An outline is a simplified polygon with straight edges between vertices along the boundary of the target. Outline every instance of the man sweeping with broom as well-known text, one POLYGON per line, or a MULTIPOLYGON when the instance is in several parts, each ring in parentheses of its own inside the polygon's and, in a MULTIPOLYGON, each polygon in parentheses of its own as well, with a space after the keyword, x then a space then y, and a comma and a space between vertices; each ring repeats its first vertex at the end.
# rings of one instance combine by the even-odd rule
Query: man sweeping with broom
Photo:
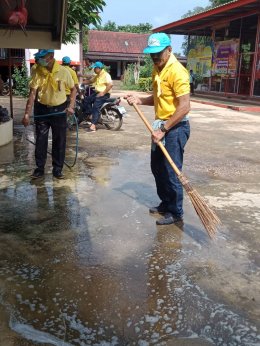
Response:
POLYGON ((164 33, 153 33, 148 40, 148 46, 144 49, 144 53, 150 54, 154 64, 152 79, 153 83, 153 95, 139 98, 133 95, 126 95, 125 98, 130 105, 149 105, 154 106, 155 112, 155 120, 152 126, 152 137, 153 143, 151 153, 151 169, 155 179, 158 195, 161 200, 159 205, 148 210, 153 214, 158 213, 164 216, 156 221, 156 225, 167 225, 183 221, 183 188, 179 178, 160 148, 157 144, 161 141, 180 172, 182 170, 184 149, 186 143, 190 135, 190 127, 188 117, 188 113, 190 109, 190 94, 189 75, 187 70, 178 61, 172 52, 171 41, 168 35, 164 33))

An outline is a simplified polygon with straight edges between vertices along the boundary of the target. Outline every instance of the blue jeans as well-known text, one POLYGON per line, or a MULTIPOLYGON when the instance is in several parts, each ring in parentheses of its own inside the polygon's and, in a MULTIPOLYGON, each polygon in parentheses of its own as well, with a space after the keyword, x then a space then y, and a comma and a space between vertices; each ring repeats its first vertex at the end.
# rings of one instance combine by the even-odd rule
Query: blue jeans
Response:
POLYGON ((93 124, 97 124, 99 119, 100 111, 100 110, 102 106, 110 96, 110 94, 108 93, 103 96, 99 97, 97 97, 97 93, 96 92, 92 94, 84 99, 83 106, 83 110, 84 114, 90 115, 91 113, 92 117, 91 123, 93 124))
MULTIPOLYGON (((155 150, 151 152, 151 169, 155 179, 158 197, 161 199, 161 206, 173 214, 173 216, 178 218, 183 216, 183 188, 177 176, 158 145, 155 150)), ((174 162, 181 172, 183 163, 184 148, 190 136, 190 126, 188 121, 183 121, 174 126, 165 136, 165 147, 174 162)))

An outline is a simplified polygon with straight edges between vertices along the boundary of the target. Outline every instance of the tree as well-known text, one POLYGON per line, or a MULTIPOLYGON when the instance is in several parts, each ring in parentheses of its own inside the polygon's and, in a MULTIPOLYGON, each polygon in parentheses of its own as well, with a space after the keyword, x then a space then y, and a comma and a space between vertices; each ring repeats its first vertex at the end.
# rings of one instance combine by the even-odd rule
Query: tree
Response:
POLYGON ((210 0, 211 6, 209 7, 214 7, 222 5, 226 3, 228 3, 234 0, 210 0))
MULTIPOLYGON (((187 13, 182 16, 182 18, 186 18, 188 17, 199 13, 210 9, 213 7, 219 6, 230 2, 234 0, 210 0, 211 5, 210 6, 202 7, 196 6, 193 10, 189 10, 187 13)), ((188 51, 188 36, 184 36, 184 41, 182 44, 182 48, 184 55, 187 55, 188 51)), ((196 36, 192 36, 191 39, 195 37, 196 36)))
POLYGON ((110 21, 109 21, 102 26, 100 25, 97 26, 97 30, 109 31, 120 32, 140 33, 151 33, 152 31, 152 25, 148 23, 140 23, 137 25, 132 25, 128 24, 119 26, 114 22, 110 21))
POLYGON ((96 26, 96 25, 100 24, 101 20, 98 13, 99 13, 107 3, 103 0, 68 0, 67 23, 67 28, 63 43, 67 43, 69 42, 76 43, 77 35, 80 33, 82 26, 87 26, 91 24, 96 26))
POLYGON ((24 97, 28 97, 29 93, 29 83, 30 79, 28 76, 28 70, 25 62, 23 59, 22 65, 19 69, 17 66, 14 66, 14 73, 12 74, 12 78, 13 78, 15 83, 14 84, 15 86, 14 91, 15 95, 18 95, 24 97))
MULTIPOLYGON (((206 10, 207 8, 202 7, 198 6, 191 10, 190 10, 185 14, 181 17, 184 18, 189 17, 193 15, 197 14, 206 10)), ((188 52, 188 35, 184 36, 184 40, 182 44, 183 55, 184 54, 186 56, 188 52)))

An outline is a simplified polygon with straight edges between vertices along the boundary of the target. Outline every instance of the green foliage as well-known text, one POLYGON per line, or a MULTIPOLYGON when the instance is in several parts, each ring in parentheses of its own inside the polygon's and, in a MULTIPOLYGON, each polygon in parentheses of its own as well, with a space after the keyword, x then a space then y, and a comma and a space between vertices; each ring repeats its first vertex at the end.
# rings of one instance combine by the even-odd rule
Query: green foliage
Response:
MULTIPOLYGON (((186 18, 199 13, 210 9, 210 8, 225 4, 230 2, 234 0, 210 0, 211 5, 209 6, 204 7, 196 6, 193 10, 189 10, 187 13, 182 16, 182 18, 186 18)), ((188 51, 188 36, 184 36, 184 41, 182 44, 182 49, 185 56, 187 55, 188 51)))
POLYGON ((210 0, 211 6, 212 7, 214 7, 222 5, 226 3, 228 3, 234 0, 210 0))
POLYGON ((103 0, 68 0, 67 23, 67 28, 63 42, 64 43, 76 43, 77 35, 80 33, 82 26, 87 26, 91 24, 95 26, 101 23, 101 19, 98 14, 107 3, 103 0), (79 28, 76 26, 79 25, 79 28))
POLYGON ((120 32, 140 33, 151 33, 152 31, 152 25, 148 23, 140 23, 137 25, 130 25, 130 24, 118 26, 117 25, 115 22, 109 21, 108 22, 103 25, 104 26, 99 25, 97 26, 97 30, 109 31, 120 32))
POLYGON ((134 64, 128 64, 127 68, 124 73, 123 80, 123 84, 124 88, 131 90, 135 90, 148 91, 152 90, 152 79, 151 77, 153 68, 153 64, 152 60, 149 55, 146 55, 144 61, 144 65, 140 67, 139 81, 136 85, 135 81, 135 77, 134 73, 136 65, 134 64))
POLYGON ((146 78, 151 77, 153 68, 153 62, 150 56, 151 55, 145 55, 144 61, 144 65, 140 67, 140 78, 146 78))
POLYGON ((88 51, 88 27, 83 27, 82 30, 82 43, 83 51, 88 51))
POLYGON ((192 10, 190 10, 182 16, 182 18, 186 18, 194 15, 204 11, 210 7, 205 7, 197 6, 192 10))
POLYGON ((131 85, 135 85, 134 71, 135 65, 136 64, 128 64, 127 67, 124 72, 123 79, 123 84, 126 86, 130 87, 131 85))
POLYGON ((152 77, 148 77, 146 78, 140 78, 139 81, 138 85, 138 89, 142 91, 151 91, 152 89, 152 77))
POLYGON ((108 21, 103 27, 101 26, 97 26, 98 31, 99 30, 108 31, 118 31, 118 29, 116 23, 111 21, 108 21))
POLYGON ((30 79, 28 76, 28 70, 25 61, 23 61, 21 68, 19 68, 16 66, 14 66, 14 72, 12 76, 14 80, 15 84, 14 82, 15 87, 14 92, 15 95, 21 96, 25 98, 28 97, 29 93, 29 83, 30 79))

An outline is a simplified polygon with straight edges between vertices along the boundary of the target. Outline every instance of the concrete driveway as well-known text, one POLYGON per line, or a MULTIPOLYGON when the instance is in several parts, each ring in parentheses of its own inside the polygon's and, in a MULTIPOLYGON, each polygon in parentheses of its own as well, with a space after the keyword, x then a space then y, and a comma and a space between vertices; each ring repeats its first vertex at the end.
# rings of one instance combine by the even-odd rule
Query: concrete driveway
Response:
MULTIPOLYGON (((34 166, 33 145, 22 140, 23 127, 18 124, 25 102, 15 100, 16 125, 14 131, 14 142, 0 149, 0 212, 0 345, 149 345, 259 345, 259 312, 260 169, 260 116, 193 102, 190 114, 191 136, 186 148, 184 172, 192 184, 216 211, 223 224, 214 242, 209 239, 186 195, 185 202, 185 223, 183 227, 176 225, 164 227, 155 225, 156 218, 149 215, 148 208, 158 203, 154 182, 149 167, 150 135, 134 110, 123 102, 127 112, 122 129, 115 133, 99 127, 97 133, 88 133, 84 124, 80 127, 79 157, 77 165, 71 171, 65 168, 66 180, 54 181, 51 174, 51 158, 48 161, 45 178, 32 183, 28 177, 34 166)), ((72 160, 75 153, 75 132, 69 132, 68 138, 67 160, 72 160)), ((153 108, 141 106, 149 121, 153 120, 153 108)))

